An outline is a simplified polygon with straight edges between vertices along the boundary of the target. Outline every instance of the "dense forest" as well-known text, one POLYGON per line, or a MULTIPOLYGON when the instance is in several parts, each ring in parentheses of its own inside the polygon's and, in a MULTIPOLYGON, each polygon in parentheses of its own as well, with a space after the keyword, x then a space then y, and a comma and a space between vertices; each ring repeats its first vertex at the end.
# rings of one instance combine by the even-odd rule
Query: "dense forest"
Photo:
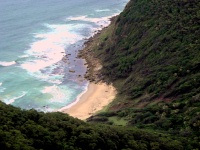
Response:
POLYGON ((194 0, 131 0, 128 4, 123 12, 119 16, 115 18, 115 21, 90 43, 93 55, 101 60, 103 67, 99 74, 100 77, 106 81, 114 84, 118 91, 118 96, 105 112, 102 112, 88 119, 91 122, 103 122, 109 124, 135 126, 142 128, 164 131, 171 134, 188 138, 188 142, 191 141, 198 143, 200 134, 200 37, 200 1, 194 0))
POLYGON ((184 145, 183 143, 185 139, 180 139, 177 137, 173 137, 168 134, 163 134, 152 131, 143 130, 135 128, 126 128, 114 126, 98 124, 93 124, 87 123, 77 119, 72 118, 65 114, 61 113, 45 113, 34 111, 36 110, 23 111, 18 108, 12 106, 8 106, 0 102, 0 149, 3 150, 9 149, 20 150, 31 150, 36 149, 51 150, 49 149, 56 150, 62 149, 69 150, 113 150, 122 149, 127 150, 134 149, 138 150, 145 149, 182 150, 184 145))
POLYGON ((114 150, 120 149, 129 150, 134 149, 138 150, 147 149, 161 150, 178 149, 200 149, 200 42, 200 1, 196 0, 130 0, 125 9, 120 15, 114 18, 110 26, 105 29, 89 43, 94 57, 99 58, 103 66, 99 73, 99 77, 103 80, 114 85, 118 92, 116 99, 103 111, 89 118, 86 122, 70 117, 66 114, 58 113, 44 113, 33 110, 26 111, 0 102, 0 149, 54 149, 79 150, 83 149, 88 150, 92 149, 97 150, 114 150))

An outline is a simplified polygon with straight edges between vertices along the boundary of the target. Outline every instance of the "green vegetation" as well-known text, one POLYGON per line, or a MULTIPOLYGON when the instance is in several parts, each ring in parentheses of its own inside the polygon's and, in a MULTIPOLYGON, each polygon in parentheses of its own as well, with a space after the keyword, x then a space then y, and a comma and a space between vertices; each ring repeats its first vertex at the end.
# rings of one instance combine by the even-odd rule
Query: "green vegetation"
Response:
POLYGON ((111 26, 106 29, 94 40, 99 42, 98 46, 93 45, 96 57, 101 59, 103 66, 101 72, 105 81, 114 83, 118 91, 118 96, 105 113, 101 113, 88 119, 91 122, 97 122, 101 121, 101 117, 104 118, 102 122, 110 124, 117 124, 115 118, 120 118, 128 122, 128 126, 135 126, 142 128, 157 130, 161 132, 165 132, 182 137, 187 137, 187 142, 193 141, 194 146, 200 148, 200 118, 200 28, 200 1, 194 0, 139 0, 131 0, 128 4, 125 9, 113 22, 111 26))
POLYGON ((109 107, 88 119, 89 123, 78 120, 61 113, 46 113, 37 112, 33 110, 25 111, 0 103, 0 149, 44 149, 88 150, 92 149, 96 150, 100 149, 105 150, 119 149, 128 150, 134 149, 138 150, 153 149, 155 150, 160 149, 164 150, 177 149, 200 149, 200 43, 200 1, 196 0, 131 0, 121 14, 115 18, 111 25, 103 31, 90 42, 92 53, 101 60, 103 67, 101 71, 101 77, 107 82, 112 82, 118 91, 117 97, 109 107))
POLYGON ((182 150, 184 145, 182 142, 185 140, 165 134, 160 134, 155 132, 134 128, 130 128, 126 129, 122 127, 112 126, 97 124, 90 124, 68 116, 68 115, 60 113, 45 113, 34 111, 36 110, 23 111, 18 108, 11 106, 6 105, 0 101, 0 146, 1 150, 24 150, 28 150, 41 149, 46 150, 53 149, 57 150, 61 149, 70 150, 115 150, 120 149, 128 150, 133 149, 140 150, 147 149, 178 150, 182 150))

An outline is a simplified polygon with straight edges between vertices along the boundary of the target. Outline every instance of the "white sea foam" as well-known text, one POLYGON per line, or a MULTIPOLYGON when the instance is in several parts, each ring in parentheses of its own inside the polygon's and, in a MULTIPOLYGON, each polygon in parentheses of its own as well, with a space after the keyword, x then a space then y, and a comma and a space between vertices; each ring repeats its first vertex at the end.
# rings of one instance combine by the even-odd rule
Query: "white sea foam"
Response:
POLYGON ((74 33, 70 31, 71 26, 65 25, 52 25, 46 24, 44 25, 48 28, 52 30, 51 31, 46 33, 41 33, 35 34, 35 38, 39 40, 33 43, 32 43, 31 47, 27 52, 27 54, 33 58, 21 64, 21 67, 25 69, 30 72, 36 72, 54 64, 60 61, 63 57, 63 53, 65 53, 65 46, 67 45, 74 44, 74 43, 82 38, 81 36, 74 33))
POLYGON ((63 57, 64 49, 61 47, 60 46, 48 43, 48 41, 40 41, 42 42, 38 42, 32 45, 34 59, 31 60, 26 62, 21 65, 22 67, 30 72, 35 72, 40 70, 46 67, 51 66, 51 65, 56 63, 62 59, 63 57))
POLYGON ((91 29, 93 30, 93 32, 97 30, 101 30, 102 28, 106 27, 111 23, 110 18, 111 18, 119 14, 120 13, 118 13, 111 15, 112 16, 97 18, 93 18, 86 16, 88 15, 82 16, 72 17, 68 17, 67 20, 77 21, 81 21, 90 22, 94 23, 100 27, 95 28, 91 29))
POLYGON ((98 9, 94 11, 98 12, 107 12, 111 10, 109 9, 98 9))
POLYGON ((26 58, 30 56, 26 54, 25 55, 17 56, 20 58, 26 58))
POLYGON ((52 97, 50 100, 52 102, 58 102, 62 103, 66 98, 66 95, 64 91, 59 87, 55 85, 51 86, 46 86, 42 91, 42 93, 47 93, 53 96, 52 97))
POLYGON ((74 101, 70 104, 61 108, 56 111, 61 112, 62 112, 62 111, 67 109, 71 107, 77 103, 80 99, 88 90, 89 83, 89 81, 86 85, 84 90, 77 96, 75 101, 74 101))
POLYGON ((0 93, 2 93, 7 89, 5 88, 0 87, 0 93))
POLYGON ((8 62, 4 61, 0 61, 0 66, 6 66, 4 67, 9 66, 16 64, 16 62, 14 61, 8 62))
POLYGON ((30 75, 35 77, 43 81, 45 81, 53 84, 57 84, 58 85, 62 83, 62 80, 64 76, 64 70, 63 68, 63 72, 59 74, 53 74, 52 76, 51 71, 49 74, 48 72, 44 73, 40 72, 41 71, 36 72, 32 73, 34 72, 29 72, 30 75))
POLYGON ((86 16, 80 16, 76 17, 68 17, 67 20, 80 21, 84 21, 91 22, 99 24, 104 22, 105 24, 109 19, 110 17, 95 18, 90 18, 86 16))
POLYGON ((26 94, 26 92, 24 90, 21 95, 10 98, 5 99, 5 103, 7 104, 11 104, 15 102, 16 100, 21 98, 25 96, 26 94))
POLYGON ((119 14, 117 13, 112 15, 111 16, 98 18, 93 18, 89 17, 86 15, 82 16, 72 17, 72 16, 67 18, 67 20, 81 21, 85 21, 90 22, 98 23, 102 21, 103 22, 108 22, 106 21, 111 20, 109 19, 119 14))
POLYGON ((3 91, 7 88, 2 87, 3 83, 0 83, 0 93, 5 92, 3 91))

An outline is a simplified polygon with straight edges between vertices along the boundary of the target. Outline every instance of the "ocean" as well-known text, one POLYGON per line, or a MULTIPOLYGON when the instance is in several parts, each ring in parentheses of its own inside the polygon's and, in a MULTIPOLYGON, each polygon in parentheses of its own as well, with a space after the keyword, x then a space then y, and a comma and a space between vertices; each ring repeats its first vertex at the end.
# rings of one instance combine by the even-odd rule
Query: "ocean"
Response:
POLYGON ((35 109, 39 111, 49 112, 58 110, 79 100, 76 98, 78 97, 87 90, 88 82, 83 78, 87 68, 84 65, 84 60, 77 58, 78 51, 83 49, 84 43, 88 38, 94 35, 95 31, 99 30, 110 24, 109 18, 118 14, 123 10, 128 1, 129 0, 102 0, 100 1, 94 0, 12 0, 0 0, 0 100, 8 104, 19 107, 23 109, 35 109))

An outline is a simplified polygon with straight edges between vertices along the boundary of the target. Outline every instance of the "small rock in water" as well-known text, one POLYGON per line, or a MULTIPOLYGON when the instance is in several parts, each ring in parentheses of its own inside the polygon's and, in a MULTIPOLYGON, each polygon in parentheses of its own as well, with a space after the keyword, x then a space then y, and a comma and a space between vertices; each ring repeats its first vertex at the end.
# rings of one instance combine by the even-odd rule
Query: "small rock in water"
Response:
POLYGON ((74 73, 76 71, 74 70, 70 70, 68 71, 74 73))

